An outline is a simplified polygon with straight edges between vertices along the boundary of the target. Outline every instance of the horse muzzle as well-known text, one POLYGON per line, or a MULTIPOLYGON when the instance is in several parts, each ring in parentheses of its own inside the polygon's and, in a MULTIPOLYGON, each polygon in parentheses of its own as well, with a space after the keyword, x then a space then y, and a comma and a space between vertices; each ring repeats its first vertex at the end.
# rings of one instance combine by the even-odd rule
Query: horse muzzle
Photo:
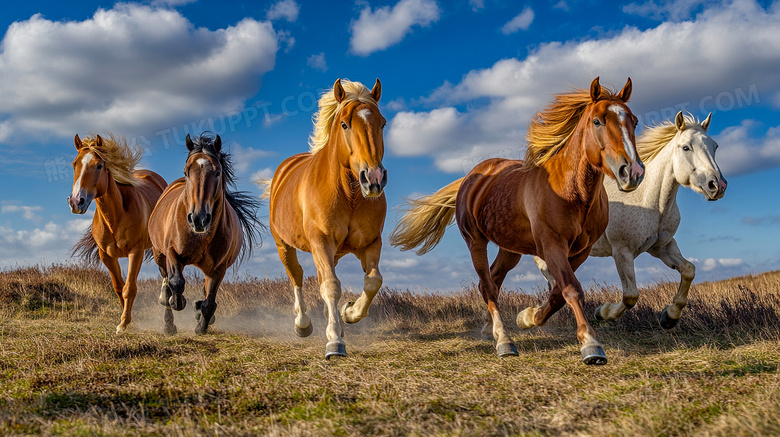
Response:
POLYGON ((365 197, 377 197, 381 195, 385 186, 386 186, 388 177, 386 169, 380 164, 379 166, 372 169, 364 168, 359 172, 359 180, 362 192, 365 197))
POLYGON ((645 171, 644 164, 639 160, 629 162, 622 158, 620 164, 615 170, 614 166, 611 166, 619 189, 624 192, 630 192, 635 190, 643 180, 645 171))
POLYGON ((194 233, 199 234, 203 234, 208 232, 210 228, 212 221, 212 215, 208 212, 203 211, 196 213, 190 212, 187 216, 187 221, 194 233))
POLYGON ((702 188, 706 197, 708 201, 714 201, 719 199, 723 197, 727 188, 727 182, 725 178, 719 177, 711 177, 707 182, 706 186, 702 188))
POLYGON ((90 205, 92 200, 91 196, 80 193, 77 195, 71 195, 67 197, 67 201, 72 213, 77 214, 85 214, 88 209, 90 205))

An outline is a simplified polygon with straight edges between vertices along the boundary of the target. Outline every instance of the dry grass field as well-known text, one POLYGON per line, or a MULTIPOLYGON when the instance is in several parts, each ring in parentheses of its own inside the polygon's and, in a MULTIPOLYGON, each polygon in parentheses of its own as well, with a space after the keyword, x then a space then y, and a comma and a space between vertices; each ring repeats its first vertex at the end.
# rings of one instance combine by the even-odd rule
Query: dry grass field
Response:
MULTIPOLYGON (((293 335, 292 294, 286 281, 248 278, 223 285, 213 333, 195 337, 192 305, 201 291, 196 279, 189 280, 187 309, 177 314, 178 336, 162 335, 162 307, 156 304, 158 281, 143 281, 135 307, 134 330, 122 336, 114 335, 120 308, 103 271, 62 265, 0 272, 0 434, 135 435, 705 435, 727 436, 780 434, 780 322, 780 272, 693 285, 690 302, 678 327, 668 332, 658 327, 657 314, 670 300, 677 284, 662 283, 644 290, 638 306, 617 322, 592 322, 611 362, 606 366, 588 367, 580 363, 572 313, 565 308, 546 327, 519 333, 512 316, 540 298, 512 289, 501 296, 505 316, 521 356, 502 360, 495 356, 491 343, 480 338, 482 302, 474 288, 455 293, 422 295, 383 288, 366 320, 346 327, 347 359, 323 360, 325 322, 314 282, 308 279, 306 290, 315 334, 302 340, 293 335)), ((587 293, 587 312, 619 293, 614 287, 592 287, 587 293)))

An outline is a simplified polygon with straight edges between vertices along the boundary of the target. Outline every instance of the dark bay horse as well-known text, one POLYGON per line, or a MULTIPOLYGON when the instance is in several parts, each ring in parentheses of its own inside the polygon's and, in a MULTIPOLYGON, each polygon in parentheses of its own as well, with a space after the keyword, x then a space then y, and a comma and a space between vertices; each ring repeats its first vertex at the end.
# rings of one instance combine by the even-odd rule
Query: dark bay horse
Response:
POLYGON ((477 164, 467 176, 452 183, 433 195, 409 202, 411 206, 391 235, 391 243, 405 250, 422 247, 418 254, 433 249, 454 217, 470 251, 474 267, 479 277, 479 288, 487 305, 486 323, 492 322, 492 333, 499 356, 518 355, 516 347, 503 326, 497 303, 500 288, 508 272, 518 264, 522 254, 537 255, 545 261, 555 282, 547 303, 540 307, 524 309, 517 317, 518 326, 525 329, 542 325, 567 302, 571 307, 577 320, 577 337, 581 344, 583 362, 587 364, 604 364, 608 361, 582 309, 583 290, 574 273, 587 258, 593 245, 605 230, 609 217, 607 196, 602 182, 605 174, 615 179, 623 192, 636 189, 643 177, 644 169, 635 146, 634 135, 637 119, 626 105, 633 89, 630 78, 618 94, 601 86, 597 77, 589 89, 556 95, 554 101, 534 118, 528 127, 526 160, 490 159, 477 164), (490 241, 499 247, 498 255, 491 266, 488 261, 487 246, 490 241))
POLYGON ((387 173, 382 164, 384 148, 382 130, 386 122, 377 105, 381 94, 381 85, 378 79, 371 91, 358 82, 336 80, 333 90, 324 94, 319 101, 319 111, 315 116, 315 130, 310 139, 310 151, 290 157, 280 164, 271 180, 257 181, 265 187, 264 195, 270 199, 270 226, 280 257, 294 288, 296 317, 295 333, 304 338, 312 333, 311 319, 307 316, 302 292, 303 271, 297 259, 297 250, 311 252, 317 270, 321 295, 325 303, 328 322, 326 332, 327 340, 325 357, 346 356, 342 322, 355 323, 368 315, 369 305, 383 283, 378 267, 382 243, 381 235, 386 213, 386 201, 383 190, 387 181, 387 173), (350 252, 360 259, 365 274, 363 293, 357 301, 346 303, 339 314, 338 304, 341 294, 341 284, 335 273, 335 267, 341 257, 350 252))
POLYGON ((177 329, 173 322, 173 310, 181 311, 187 304, 183 295, 185 282, 182 272, 184 267, 191 264, 199 268, 205 275, 205 300, 197 301, 195 306, 198 322, 195 332, 203 335, 214 321, 213 317, 217 307, 216 298, 218 288, 227 270, 237 259, 249 256, 263 226, 256 217, 259 201, 246 193, 233 191, 235 181, 231 162, 228 155, 222 152, 221 138, 212 139, 210 135, 204 134, 194 140, 187 134, 186 145, 189 152, 184 169, 184 177, 173 182, 165 189, 149 219, 149 232, 153 247, 154 257, 163 278, 162 289, 158 300, 165 308, 165 333, 171 335, 175 334, 177 329))
POLYGON ((73 162, 74 180, 72 191, 67 200, 72 213, 85 214, 94 198, 97 209, 90 228, 74 247, 72 253, 92 262, 99 260, 108 268, 114 290, 118 297, 122 310, 121 320, 116 330, 117 335, 124 332, 132 322, 132 307, 137 291, 136 281, 146 252, 151 246, 147 226, 149 217, 166 184, 165 180, 155 172, 135 168, 142 158, 142 150, 131 151, 123 138, 109 134, 105 139, 99 135, 86 137, 83 141, 76 134, 74 140, 77 156, 73 162), (126 282, 122 278, 122 274, 118 259, 125 257, 130 259, 126 282))

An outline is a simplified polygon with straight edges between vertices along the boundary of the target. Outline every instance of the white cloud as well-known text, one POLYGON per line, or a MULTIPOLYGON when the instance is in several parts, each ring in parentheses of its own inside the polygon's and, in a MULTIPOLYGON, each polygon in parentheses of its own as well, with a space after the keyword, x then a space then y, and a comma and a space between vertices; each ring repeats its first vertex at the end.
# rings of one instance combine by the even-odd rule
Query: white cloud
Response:
POLYGON ((150 5, 156 6, 160 6, 175 7, 184 5, 192 3, 197 0, 152 0, 150 5))
POLYGON ((273 177, 275 170, 276 169, 269 167, 267 167, 262 169, 258 170, 251 175, 250 181, 254 182, 260 179, 267 179, 273 177))
POLYGON ((510 34, 515 33, 520 30, 527 30, 530 26, 534 19, 535 15, 533 11, 530 7, 526 7, 523 11, 508 22, 501 28, 501 32, 506 35, 510 34))
MULTIPOLYGON (((751 0, 738 0, 728 5, 707 10, 692 22, 666 23, 644 31, 629 27, 614 35, 581 42, 554 42, 543 44, 523 60, 513 58, 500 60, 490 68, 470 71, 458 84, 445 83, 422 101, 434 110, 398 113, 390 123, 386 139, 390 152, 406 156, 419 155, 432 156, 438 169, 450 172, 462 172, 465 163, 477 156, 488 156, 508 150, 519 157, 524 153, 526 125, 536 111, 550 100, 552 94, 566 91, 570 86, 587 87, 593 78, 600 75, 603 84, 613 84, 620 89, 629 75, 635 84, 630 107, 640 117, 662 108, 674 106, 696 113, 718 109, 714 102, 724 92, 736 99, 735 89, 748 90, 753 87, 761 92, 760 96, 780 94, 780 76, 766 73, 780 70, 780 40, 777 36, 777 24, 780 19, 780 9, 765 10, 751 0)), ((724 110, 737 109, 726 96, 721 101, 724 110)), ((760 103, 758 97, 748 104, 760 103)))
POLYGON ((307 58, 307 65, 313 68, 322 72, 327 71, 328 67, 326 62, 324 52, 320 52, 320 53, 312 55, 307 58))
POLYGON ((759 130, 760 124, 753 120, 744 120, 741 125, 724 129, 720 134, 715 136, 719 146, 716 157, 722 172, 727 176, 742 174, 762 169, 780 166, 780 126, 769 128, 764 135, 753 136, 749 133, 759 130))
POLYGON ((233 26, 215 30, 197 28, 176 10, 157 8, 129 3, 118 3, 112 10, 99 9, 93 17, 83 21, 55 22, 38 15, 10 25, 2 41, 0 56, 0 96, 0 118, 5 118, 0 134, 5 137, 27 134, 42 136, 52 133, 63 136, 97 129, 113 131, 129 135, 177 124, 184 120, 201 118, 205 115, 239 109, 246 98, 256 92, 260 85, 259 77, 273 68, 278 47, 277 36, 270 23, 245 19, 233 26))
POLYGON ((35 213, 42 210, 42 206, 35 206, 13 205, 5 205, 0 208, 0 213, 22 213, 23 218, 27 220, 40 220, 42 217, 35 213))
POLYGON ((469 4, 471 5, 473 11, 477 11, 484 8, 485 7, 484 2, 484 0, 469 0, 469 4))
POLYGON ((439 7, 435 0, 402 0, 392 7, 386 6, 373 11, 368 5, 361 10, 359 18, 351 23, 351 32, 350 47, 352 52, 362 56, 366 56, 374 52, 383 50, 401 41, 414 25, 425 27, 438 20, 441 12, 439 7))
POLYGON ((631 3, 624 6, 623 11, 628 14, 633 14, 652 18, 658 20, 669 19, 675 21, 687 19, 691 18, 695 12, 707 6, 711 6, 720 2, 717 0, 649 0, 642 3, 631 3))
POLYGON ((275 21, 283 18, 289 22, 294 22, 297 20, 300 8, 295 0, 280 0, 272 5, 268 11, 266 16, 268 20, 275 21))
POLYGON ((247 172, 255 161, 259 159, 269 157, 276 154, 273 152, 259 149, 255 149, 251 147, 243 147, 239 144, 235 143, 230 146, 230 152, 235 169, 238 174, 242 174, 247 172))
POLYGON ((699 267, 705 272, 709 272, 713 271, 717 269, 721 270, 724 269, 738 269, 746 265, 742 259, 728 258, 714 259, 716 258, 708 258, 701 262, 699 267))

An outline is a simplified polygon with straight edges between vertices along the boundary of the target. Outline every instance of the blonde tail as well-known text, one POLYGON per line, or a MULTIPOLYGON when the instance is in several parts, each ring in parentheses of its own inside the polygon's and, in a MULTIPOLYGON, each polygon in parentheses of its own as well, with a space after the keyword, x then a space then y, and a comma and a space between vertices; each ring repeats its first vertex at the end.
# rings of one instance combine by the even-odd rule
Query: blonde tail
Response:
POLYGON ((404 251, 411 250, 419 247, 416 253, 421 256, 433 249, 441 240, 448 226, 454 222, 454 218, 457 193, 464 179, 461 178, 444 187, 432 195, 423 197, 419 199, 411 199, 405 202, 405 213, 401 218, 389 238, 390 243, 404 251))
POLYGON ((262 191, 260 198, 262 200, 270 200, 271 194, 271 185, 273 178, 259 177, 255 182, 262 191))

